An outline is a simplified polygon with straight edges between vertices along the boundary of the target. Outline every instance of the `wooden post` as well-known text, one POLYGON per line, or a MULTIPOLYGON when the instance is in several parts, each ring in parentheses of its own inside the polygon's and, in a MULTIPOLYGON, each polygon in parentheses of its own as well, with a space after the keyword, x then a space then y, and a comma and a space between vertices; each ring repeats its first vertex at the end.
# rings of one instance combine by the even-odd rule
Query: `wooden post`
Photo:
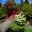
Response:
POLYGON ((8 10, 7 12, 7 20, 8 18, 8 10))
POLYGON ((14 17, 14 9, 13 11, 13 19, 14 17))
POLYGON ((8 11, 6 11, 6 19, 8 19, 8 11))
POLYGON ((7 10, 6 12, 6 20, 7 18, 7 10))

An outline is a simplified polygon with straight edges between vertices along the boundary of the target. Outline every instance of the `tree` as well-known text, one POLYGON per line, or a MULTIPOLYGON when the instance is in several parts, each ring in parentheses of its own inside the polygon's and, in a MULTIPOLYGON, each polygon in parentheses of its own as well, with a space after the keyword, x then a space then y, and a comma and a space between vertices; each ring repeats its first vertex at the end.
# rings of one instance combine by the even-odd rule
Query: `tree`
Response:
POLYGON ((25 0, 25 4, 29 4, 28 0, 25 0))
POLYGON ((12 5, 15 6, 16 4, 14 0, 12 0, 12 5))
POLYGON ((8 0, 8 2, 11 2, 11 0, 8 0))
POLYGON ((25 4, 29 4, 28 0, 20 0, 20 5, 23 6, 25 4))
POLYGON ((1 1, 0 3, 0 9, 1 7, 1 1))
POLYGON ((24 4, 22 8, 22 12, 23 11, 25 15, 30 14, 32 14, 32 7, 30 5, 26 4, 24 4))
POLYGON ((12 3, 12 5, 16 5, 15 1, 13 0, 9 0, 7 1, 12 3))
POLYGON ((4 19, 5 17, 5 12, 2 7, 1 9, 0 7, 0 19, 4 19))

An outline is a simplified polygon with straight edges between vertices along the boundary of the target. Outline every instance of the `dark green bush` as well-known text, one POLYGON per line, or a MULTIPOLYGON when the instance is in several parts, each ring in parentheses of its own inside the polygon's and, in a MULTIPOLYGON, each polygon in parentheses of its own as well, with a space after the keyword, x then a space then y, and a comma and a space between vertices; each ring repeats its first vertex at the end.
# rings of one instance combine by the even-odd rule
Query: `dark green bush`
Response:
POLYGON ((25 15, 29 15, 32 14, 32 7, 30 5, 26 4, 24 4, 22 8, 22 12, 23 11, 25 15))
POLYGON ((9 24, 5 32, 32 32, 32 29, 30 29, 24 26, 23 28, 23 26, 19 26, 14 23, 10 23, 12 24, 9 24))
POLYGON ((10 32, 21 32, 22 31, 23 32, 24 31, 24 27, 23 26, 19 26, 13 22, 14 23, 9 24, 8 28, 7 26, 7 31, 5 32, 9 31, 10 32))
POLYGON ((4 19, 5 17, 5 12, 2 7, 1 9, 0 7, 0 19, 4 19))

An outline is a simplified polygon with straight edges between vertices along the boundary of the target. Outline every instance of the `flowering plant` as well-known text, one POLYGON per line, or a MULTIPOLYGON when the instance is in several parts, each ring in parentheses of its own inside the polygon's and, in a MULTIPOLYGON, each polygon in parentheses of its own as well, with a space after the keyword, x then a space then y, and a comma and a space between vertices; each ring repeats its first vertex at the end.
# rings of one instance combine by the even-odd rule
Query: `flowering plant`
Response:
POLYGON ((24 26, 26 23, 26 19, 23 14, 22 16, 20 15, 15 15, 14 21, 16 24, 24 26))

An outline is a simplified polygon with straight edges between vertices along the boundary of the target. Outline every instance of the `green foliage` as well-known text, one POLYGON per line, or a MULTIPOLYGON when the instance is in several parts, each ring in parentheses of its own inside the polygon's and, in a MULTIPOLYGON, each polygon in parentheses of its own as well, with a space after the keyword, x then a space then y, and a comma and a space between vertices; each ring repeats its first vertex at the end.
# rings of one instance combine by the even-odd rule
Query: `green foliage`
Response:
POLYGON ((32 29, 25 27, 24 26, 24 31, 27 32, 32 32, 32 29))
POLYGON ((2 7, 1 9, 0 7, 0 19, 6 18, 5 17, 5 12, 2 7))
POLYGON ((32 29, 30 29, 24 26, 24 28, 23 26, 19 26, 17 25, 13 22, 14 23, 10 23, 7 28, 7 31, 6 32, 32 32, 32 29), (23 29, 25 30, 23 31, 22 29, 23 29))
POLYGON ((29 1, 27 0, 20 0, 20 4, 22 8, 24 4, 29 4, 29 1))
POLYGON ((32 14, 32 7, 30 5, 26 4, 24 4, 22 8, 22 12, 23 10, 24 14, 28 15, 26 14, 32 14))
POLYGON ((14 21, 15 23, 21 26, 22 24, 22 26, 26 24, 26 18, 24 16, 26 15, 16 15, 14 21))
POLYGON ((24 26, 26 23, 26 18, 24 16, 26 15, 16 15, 13 23, 9 24, 8 29, 9 30, 10 28, 10 32, 11 32, 11 30, 15 32, 24 32, 24 27, 26 26, 24 26), (11 25, 11 26, 10 27, 10 25, 11 25))
POLYGON ((24 1, 26 2, 24 3, 29 4, 29 1, 27 0, 24 1))
POLYGON ((10 26, 7 27, 7 31, 10 27, 10 32, 11 30, 15 32, 17 32, 15 31, 20 32, 19 30, 21 30, 25 27, 21 26, 23 27, 16 25, 14 22, 8 25, 10 26))
POLYGON ((18 4, 14 7, 16 7, 16 10, 20 10, 20 4, 18 4))

